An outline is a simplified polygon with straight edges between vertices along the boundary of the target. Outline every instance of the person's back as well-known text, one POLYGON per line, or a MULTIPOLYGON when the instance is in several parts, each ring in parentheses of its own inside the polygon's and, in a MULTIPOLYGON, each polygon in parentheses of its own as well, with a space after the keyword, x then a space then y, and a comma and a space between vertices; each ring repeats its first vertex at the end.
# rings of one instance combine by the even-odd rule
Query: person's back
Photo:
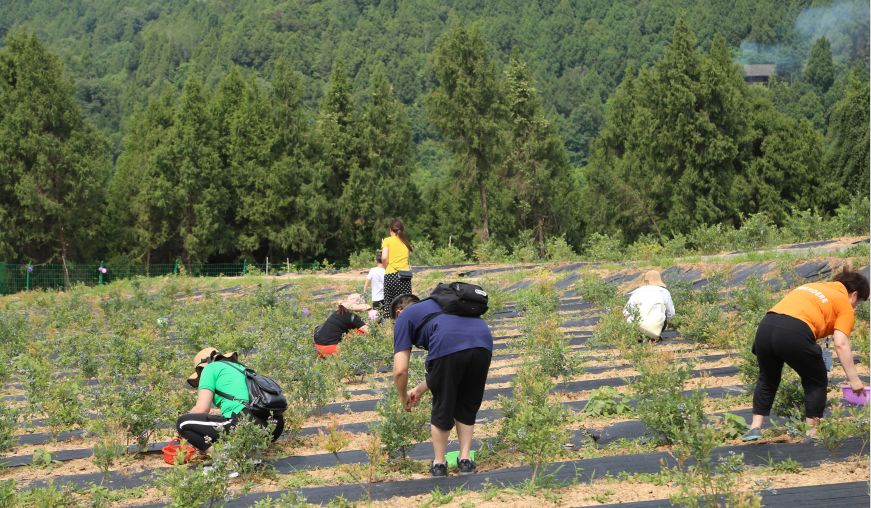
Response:
POLYGON ((668 319, 674 316, 674 308, 670 293, 666 288, 656 285, 644 285, 632 291, 623 312, 627 320, 638 319, 637 325, 649 338, 658 339, 668 319))
POLYGON ((218 407, 224 417, 231 418, 245 409, 243 404, 218 394, 219 391, 236 399, 246 402, 250 400, 246 379, 244 373, 244 367, 237 363, 229 360, 213 361, 204 367, 201 374, 198 388, 211 390, 214 394, 214 405, 218 407))
POLYGON ((481 317, 467 317, 449 314, 441 314, 430 320, 419 330, 419 326, 427 316, 441 311, 439 304, 433 300, 428 299, 408 307, 397 319, 394 326, 394 337, 399 341, 394 344, 395 351, 417 346, 428 351, 427 362, 460 351, 475 348, 484 348, 492 351, 493 345, 492 334, 486 322, 481 317))
POLYGON ((367 282, 372 284, 371 291, 372 307, 379 310, 384 298, 384 277, 386 270, 379 262, 378 266, 371 268, 367 276, 367 282))

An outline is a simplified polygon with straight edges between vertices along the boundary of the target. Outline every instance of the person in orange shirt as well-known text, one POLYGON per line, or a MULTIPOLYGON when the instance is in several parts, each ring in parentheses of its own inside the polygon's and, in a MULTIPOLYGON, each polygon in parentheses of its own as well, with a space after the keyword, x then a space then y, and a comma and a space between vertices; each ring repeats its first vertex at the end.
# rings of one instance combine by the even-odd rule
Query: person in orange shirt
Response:
POLYGON ((800 375, 805 394, 805 416, 807 424, 815 428, 823 414, 826 402, 828 378, 821 347, 816 343, 821 338, 833 336, 836 352, 851 387, 857 393, 862 393, 865 388, 856 371, 849 339, 854 323, 854 309, 862 301, 869 299, 869 282, 862 274, 844 269, 830 281, 806 284, 791 291, 778 303, 770 309, 758 326, 752 351, 756 355, 759 368, 759 375, 754 392, 751 428, 743 438, 746 442, 762 438, 761 430, 765 417, 769 415, 780 382, 784 362, 800 375))

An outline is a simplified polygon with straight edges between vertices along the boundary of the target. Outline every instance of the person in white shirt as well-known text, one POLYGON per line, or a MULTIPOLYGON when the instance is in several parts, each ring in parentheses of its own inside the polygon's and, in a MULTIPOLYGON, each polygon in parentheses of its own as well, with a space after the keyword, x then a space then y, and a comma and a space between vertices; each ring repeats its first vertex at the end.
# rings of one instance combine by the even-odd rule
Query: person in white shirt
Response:
POLYGON ((377 266, 370 269, 364 284, 363 292, 365 293, 371 281, 372 292, 371 294, 372 304, 372 308, 377 310, 382 307, 384 296, 384 283, 385 267, 382 261, 382 256, 380 250, 376 255, 376 260, 377 266))
POLYGON ((667 323, 675 314, 675 310, 671 295, 657 270, 650 270, 643 275, 642 285, 631 292, 623 313, 629 323, 636 319, 639 329, 644 335, 653 340, 659 340, 667 323))

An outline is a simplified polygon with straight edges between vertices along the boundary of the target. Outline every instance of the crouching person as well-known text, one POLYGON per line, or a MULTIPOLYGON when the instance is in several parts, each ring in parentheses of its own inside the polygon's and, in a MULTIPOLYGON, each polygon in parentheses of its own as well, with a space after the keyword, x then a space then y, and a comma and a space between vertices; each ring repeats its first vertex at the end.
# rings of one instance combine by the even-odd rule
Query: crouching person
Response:
POLYGON ((474 426, 482 401, 493 349, 493 338, 487 323, 481 317, 468 317, 444 313, 438 303, 431 299, 420 301, 414 294, 399 295, 391 304, 390 313, 395 320, 394 331, 394 355, 393 380, 402 403, 408 411, 420 401, 422 394, 429 390, 432 394, 431 433, 434 455, 431 471, 433 477, 447 477, 446 450, 451 429, 456 425, 460 449, 458 468, 461 475, 473 474, 477 469, 470 456, 474 426), (409 361, 412 345, 427 350, 425 381, 407 392, 409 361))
POLYGON ((231 430, 239 421, 243 414, 249 415, 252 421, 265 428, 274 421, 273 442, 283 433, 284 423, 283 414, 274 412, 268 414, 254 413, 245 407, 250 399, 245 373, 245 367, 238 362, 238 353, 220 353, 214 348, 209 347, 202 350, 195 356, 194 363, 195 373, 186 381, 197 390, 197 402, 188 413, 181 415, 177 421, 178 434, 201 452, 208 450, 219 438, 221 433, 231 430), (220 411, 220 415, 209 414, 213 403, 220 411))

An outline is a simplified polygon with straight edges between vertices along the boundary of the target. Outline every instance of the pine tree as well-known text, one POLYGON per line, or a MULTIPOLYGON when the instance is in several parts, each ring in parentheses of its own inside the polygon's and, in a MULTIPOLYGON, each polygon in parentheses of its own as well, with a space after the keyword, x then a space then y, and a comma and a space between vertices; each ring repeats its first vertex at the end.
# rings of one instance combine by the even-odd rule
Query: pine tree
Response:
MULTIPOLYGON (((516 58, 512 59, 505 71, 505 91, 508 114, 509 135, 508 150, 505 161, 502 185, 510 188, 514 195, 514 207, 517 224, 520 230, 532 230, 540 255, 544 255, 545 238, 565 232, 570 226, 571 212, 577 199, 575 181, 570 174, 567 154, 554 124, 545 117, 543 105, 527 66, 516 58)), ((575 228, 580 224, 571 224, 575 228)))
POLYGON ((177 169, 179 189, 186 198, 180 214, 180 232, 185 262, 206 261, 211 255, 228 252, 232 244, 232 238, 227 220, 231 184, 228 180, 226 171, 220 167, 220 158, 215 146, 215 131, 202 85, 197 76, 191 76, 186 82, 176 109, 176 114, 170 134, 170 159, 177 169))
POLYGON ((804 79, 808 82, 816 87, 823 93, 827 91, 834 81, 834 66, 832 60, 831 48, 828 40, 824 37, 820 37, 815 42, 811 49, 804 71, 804 79))
POLYGON ((105 208, 105 189, 110 173, 110 154, 108 145, 83 118, 74 99, 73 87, 66 77, 58 60, 50 54, 33 34, 17 33, 7 37, 5 50, 0 53, 0 166, 0 219, 5 220, 0 235, 0 247, 10 259, 46 261, 59 258, 66 268, 67 262, 79 256, 92 256, 98 253, 93 248, 105 208))
POLYGON ((832 110, 829 129, 827 133, 825 160, 823 166, 829 178, 825 193, 830 199, 830 205, 833 209, 841 202, 848 200, 855 195, 867 195, 869 187, 869 84, 866 71, 860 68, 851 72, 847 85, 845 96, 835 104, 832 110))
POLYGON ((368 248, 374 251, 385 234, 387 224, 392 217, 401 217, 409 221, 418 201, 416 189, 412 181, 413 159, 413 150, 410 130, 403 105, 393 96, 393 89, 386 79, 383 67, 378 66, 371 77, 367 101, 362 108, 360 150, 360 163, 352 168, 341 199, 343 215, 351 220, 342 224, 347 230, 344 234, 350 240, 354 250, 368 248))
POLYGON ((341 208, 336 205, 342 195, 349 177, 359 167, 360 161, 359 145, 360 127, 356 102, 352 94, 350 81, 343 63, 339 60, 335 65, 321 103, 316 129, 319 150, 314 185, 324 193, 323 198, 327 202, 321 202, 319 207, 325 213, 319 217, 321 236, 325 251, 337 257, 343 257, 350 252, 352 240, 346 236, 351 228, 351 219, 341 213, 341 208))
POLYGON ((168 93, 159 97, 134 117, 129 131, 124 141, 124 150, 118 160, 116 173, 109 186, 109 220, 115 241, 112 251, 143 259, 147 271, 151 262, 156 259, 170 261, 180 251, 180 241, 178 220, 185 197, 178 185, 178 176, 175 166, 171 164, 167 141, 174 121, 174 97, 168 93))
POLYGON ((477 192, 480 206, 481 219, 479 234, 482 241, 488 241, 490 234, 490 215, 487 184, 494 170, 499 164, 501 153, 505 109, 495 67, 488 54, 487 47, 479 27, 475 25, 468 29, 463 24, 458 24, 438 40, 433 59, 433 66, 439 85, 430 97, 427 106, 430 118, 446 139, 458 161, 452 176, 467 185, 467 191, 477 192))

